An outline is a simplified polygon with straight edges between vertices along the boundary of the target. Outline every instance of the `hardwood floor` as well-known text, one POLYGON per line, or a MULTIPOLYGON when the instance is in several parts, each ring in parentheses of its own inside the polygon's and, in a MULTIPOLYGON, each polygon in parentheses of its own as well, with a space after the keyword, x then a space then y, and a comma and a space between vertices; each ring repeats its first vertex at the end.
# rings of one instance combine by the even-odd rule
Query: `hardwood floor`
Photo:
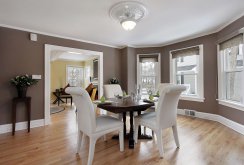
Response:
MULTIPOLYGON (((177 149, 174 142, 172 132, 169 128, 163 132, 163 140, 165 156, 164 159, 160 159, 155 140, 140 140, 136 145, 134 150, 128 149, 128 141, 125 142, 125 150, 122 154, 119 150, 119 145, 117 140, 112 140, 111 138, 112 134, 107 136, 107 142, 104 142, 102 138, 98 140, 96 146, 93 164, 98 165, 114 165, 112 164, 125 165, 148 164, 152 165, 156 164, 165 165, 228 165, 244 165, 244 136, 216 122, 209 121, 200 119, 196 119, 183 116, 178 116, 178 128, 181 148, 177 149)), ((88 145, 81 151, 79 155, 76 155, 76 140, 77 129, 75 113, 73 109, 69 109, 62 112, 52 115, 52 124, 48 126, 37 128, 33 128, 29 134, 26 130, 16 132, 15 136, 13 136, 9 133, 0 135, 0 165, 22 165, 27 164, 36 165, 67 164, 87 164, 88 145)))

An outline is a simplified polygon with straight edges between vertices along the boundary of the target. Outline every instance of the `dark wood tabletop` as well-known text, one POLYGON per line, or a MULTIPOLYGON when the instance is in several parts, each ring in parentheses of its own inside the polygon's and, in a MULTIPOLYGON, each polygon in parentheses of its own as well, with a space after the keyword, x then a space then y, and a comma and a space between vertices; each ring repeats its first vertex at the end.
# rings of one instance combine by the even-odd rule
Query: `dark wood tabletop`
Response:
POLYGON ((125 98, 127 99, 109 99, 114 102, 111 103, 99 104, 98 103, 98 107, 114 113, 120 113, 132 111, 143 111, 151 107, 152 106, 154 106, 154 103, 144 102, 142 100, 138 101, 134 101, 130 98, 125 98))

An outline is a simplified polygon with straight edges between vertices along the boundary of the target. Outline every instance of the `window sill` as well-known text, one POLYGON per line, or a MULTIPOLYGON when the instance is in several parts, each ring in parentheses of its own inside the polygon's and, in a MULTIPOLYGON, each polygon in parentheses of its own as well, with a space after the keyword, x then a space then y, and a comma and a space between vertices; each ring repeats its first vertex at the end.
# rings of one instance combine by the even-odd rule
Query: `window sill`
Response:
POLYGON ((244 111, 244 105, 236 102, 225 100, 217 99, 219 104, 229 107, 239 110, 244 111))
POLYGON ((205 98, 197 97, 185 96, 181 96, 180 99, 181 100, 193 101, 200 102, 204 102, 205 98))

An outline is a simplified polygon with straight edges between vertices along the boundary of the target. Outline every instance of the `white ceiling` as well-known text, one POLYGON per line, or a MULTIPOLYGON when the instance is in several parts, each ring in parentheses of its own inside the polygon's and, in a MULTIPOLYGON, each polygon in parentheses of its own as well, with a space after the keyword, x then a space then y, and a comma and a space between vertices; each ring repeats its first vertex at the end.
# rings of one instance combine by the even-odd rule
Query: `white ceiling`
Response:
POLYGON ((217 31, 238 18, 244 15, 244 0, 155 0, 139 0, 146 6, 149 11, 148 15, 138 23, 135 29, 131 31, 127 31, 123 30, 119 23, 109 17, 109 10, 111 6, 120 1, 118 0, 0 0, 0 26, 16 27, 58 36, 107 45, 110 45, 115 47, 132 46, 136 47, 155 46, 163 45, 176 42, 182 40, 199 36, 217 31))
POLYGON ((97 57, 96 55, 84 54, 86 53, 80 52, 70 52, 58 50, 55 50, 51 52, 51 55, 50 60, 53 61, 59 60, 74 61, 82 61, 91 60, 97 57))

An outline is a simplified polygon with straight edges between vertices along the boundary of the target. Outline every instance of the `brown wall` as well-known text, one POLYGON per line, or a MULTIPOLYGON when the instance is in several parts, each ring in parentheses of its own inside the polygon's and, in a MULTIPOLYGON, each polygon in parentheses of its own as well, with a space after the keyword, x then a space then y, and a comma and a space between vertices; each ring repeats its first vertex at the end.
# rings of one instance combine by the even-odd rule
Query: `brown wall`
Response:
POLYGON ((170 45, 162 47, 144 48, 142 48, 136 49, 136 54, 160 53, 161 53, 161 82, 165 83, 169 83, 170 81, 170 69, 169 52, 172 50, 203 44, 204 50, 204 58, 203 56, 204 62, 204 86, 205 100, 203 103, 199 102, 189 101, 180 101, 179 106, 180 108, 197 110, 197 111, 217 114, 218 113, 218 109, 216 100, 217 96, 217 58, 216 54, 217 54, 216 38, 216 34, 211 34, 213 35, 209 35, 202 37, 186 41, 170 45))
MULTIPOLYGON (((86 43, 64 39, 42 35, 38 35, 38 42, 33 42, 29 40, 29 32, 27 32, 11 29, 0 27, 0 65, 1 69, 0 80, 0 124, 5 124, 11 122, 11 99, 17 95, 16 91, 14 87, 10 85, 9 80, 13 77, 17 75, 24 74, 38 74, 42 75, 42 79, 38 83, 36 86, 32 86, 28 91, 27 95, 32 96, 32 113, 31 118, 32 120, 44 118, 44 81, 45 77, 44 72, 44 44, 49 44, 62 46, 76 48, 84 49, 103 52, 104 56, 104 83, 108 83, 108 80, 112 77, 117 77, 121 80, 121 71, 120 62, 121 58, 119 49, 86 43)), ((22 105, 20 105, 17 114, 17 122, 25 120, 25 113, 22 105)))
MULTIPOLYGON (((237 110, 232 108, 221 105, 218 105, 218 112, 220 115, 244 125, 244 111, 237 110)), ((223 38, 224 38, 230 34, 237 32, 239 29, 244 27, 244 16, 242 17, 226 27, 219 32, 217 34, 217 39, 219 40, 223 38)))
POLYGON ((126 91, 127 91, 128 87, 127 86, 127 80, 128 82, 127 77, 128 73, 126 72, 128 72, 127 63, 127 56, 128 58, 127 53, 127 47, 124 48, 120 50, 121 56, 121 75, 120 84, 122 89, 126 91))
MULTIPOLYGON (((203 112, 219 114, 227 118, 242 124, 244 124, 244 112, 220 105, 216 102, 217 94, 217 48, 216 41, 230 34, 243 27, 244 27, 244 16, 217 33, 178 43, 162 47, 144 48, 133 48, 127 47, 121 50, 113 48, 86 43, 42 35, 38 35, 38 42, 31 42, 29 39, 29 33, 21 31, 10 29, 0 27, 0 64, 2 73, 0 75, 0 124, 10 123, 11 115, 11 99, 16 95, 16 91, 14 87, 9 84, 9 79, 19 74, 41 74, 43 78, 39 82, 37 85, 30 88, 27 94, 33 97, 32 102, 32 120, 44 118, 44 44, 48 44, 99 51, 104 52, 104 83, 108 83, 108 80, 113 77, 117 77, 121 82, 122 88, 129 92, 133 91, 136 80, 136 54, 157 53, 161 53, 161 82, 169 82, 169 51, 195 45, 203 44, 204 48, 204 91, 205 101, 204 103, 188 101, 180 101, 179 106, 182 108, 192 109, 203 112)), ((18 111, 18 121, 23 121, 25 118, 22 105, 18 111)))
POLYGON ((136 82, 136 66, 137 68, 136 62, 137 64, 136 59, 136 57, 135 48, 128 47, 127 52, 127 63, 128 73, 127 77, 128 81, 127 80, 128 84, 127 91, 130 95, 131 92, 136 92, 136 86, 135 88, 136 82))
POLYGON ((217 38, 218 40, 222 38, 226 38, 224 37, 227 36, 235 32, 244 27, 244 16, 242 16, 242 17, 232 23, 224 28, 225 29, 220 30, 217 34, 217 38))
POLYGON ((169 51, 171 50, 183 48, 201 44, 203 44, 204 48, 204 94, 205 100, 203 103, 199 102, 187 101, 183 101, 183 100, 178 103, 180 108, 197 110, 197 111, 209 113, 218 114, 241 124, 244 124, 244 111, 242 111, 224 106, 219 104, 216 100, 218 98, 217 79, 217 41, 218 41, 232 35, 233 33, 235 34, 239 29, 244 27, 244 16, 239 19, 235 21, 217 33, 189 40, 166 46, 161 47, 149 48, 140 48, 136 49, 136 54, 145 53, 150 53, 161 52, 161 73, 162 77, 161 78, 162 82, 166 83, 170 81, 169 55, 169 51))
POLYGON ((213 35, 209 35, 202 37, 186 41, 171 45, 163 47, 163 56, 162 56, 165 62, 164 63, 164 69, 167 73, 164 74, 164 78, 163 78, 165 82, 170 82, 169 67, 169 52, 172 50, 179 49, 192 46, 203 44, 204 75, 204 93, 205 101, 201 103, 202 102, 189 101, 185 101, 181 100, 179 104, 179 107, 183 109, 191 109, 203 112, 218 114, 216 98, 217 100, 217 85, 216 87, 217 81, 217 58, 216 54, 217 54, 216 38, 216 34, 211 34, 213 35))
POLYGON ((125 90, 129 95, 131 92, 135 92, 136 76, 136 57, 135 48, 128 47, 124 47, 126 48, 121 49, 121 55, 122 53, 121 59, 122 57, 121 64, 121 74, 122 80, 121 85, 123 90, 125 90))

